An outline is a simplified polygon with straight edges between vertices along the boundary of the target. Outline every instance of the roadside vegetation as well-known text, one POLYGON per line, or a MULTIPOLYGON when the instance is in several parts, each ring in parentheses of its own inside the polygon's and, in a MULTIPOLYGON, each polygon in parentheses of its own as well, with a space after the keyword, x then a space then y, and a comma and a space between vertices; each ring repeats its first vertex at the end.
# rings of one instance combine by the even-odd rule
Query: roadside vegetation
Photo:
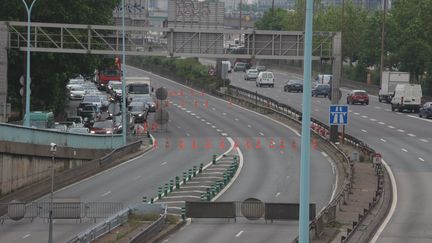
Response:
MULTIPOLYGON (((432 12, 432 0, 399 0, 393 2, 391 7, 386 14, 385 29, 384 67, 389 69, 410 72, 413 83, 421 84, 425 94, 432 95, 432 29, 430 13, 432 12)), ((314 15, 314 31, 342 31, 343 57, 345 64, 343 68, 343 74, 345 78, 360 82, 366 82, 368 73, 371 75, 372 83, 379 84, 379 78, 381 50, 381 30, 383 18, 383 11, 360 8, 353 4, 351 0, 345 0, 344 10, 341 6, 328 7, 324 8, 319 0, 315 0, 314 15)), ((296 10, 288 11, 277 8, 273 15, 270 10, 265 13, 263 18, 255 23, 256 29, 269 30, 291 30, 304 31, 304 18, 305 0, 296 0, 296 10)))

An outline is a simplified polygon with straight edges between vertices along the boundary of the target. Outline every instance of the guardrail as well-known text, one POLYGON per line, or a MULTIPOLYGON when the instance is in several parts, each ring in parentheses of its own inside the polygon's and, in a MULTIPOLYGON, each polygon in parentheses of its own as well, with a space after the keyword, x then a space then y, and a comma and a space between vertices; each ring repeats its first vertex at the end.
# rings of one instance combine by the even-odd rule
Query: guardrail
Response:
MULTIPOLYGON (((313 134, 324 142, 319 145, 323 146, 333 151, 329 156, 336 156, 339 161, 343 161, 343 163, 337 163, 338 168, 344 171, 345 176, 339 179, 343 182, 337 185, 343 185, 337 192, 335 198, 310 222, 310 234, 314 236, 319 237, 326 223, 334 222, 336 218, 337 209, 341 210, 341 204, 345 203, 352 189, 353 177, 353 164, 344 152, 339 149, 336 145, 328 140, 329 130, 329 126, 311 117, 311 127, 313 134)), ((275 113, 281 116, 289 119, 300 125, 302 120, 302 113, 290 106, 279 102, 276 100, 254 92, 241 88, 230 85, 228 85, 226 94, 218 91, 213 91, 213 94, 220 97, 236 100, 241 103, 245 103, 271 113, 275 113)), ((357 230, 361 222, 370 212, 372 208, 376 205, 380 198, 383 190, 384 172, 380 163, 375 166, 378 177, 378 187, 373 202, 369 204, 369 208, 363 210, 363 214, 359 215, 358 221, 354 221, 352 229, 347 229, 347 236, 340 239, 344 242, 357 230)), ((366 156, 371 159, 375 152, 372 148, 362 141, 348 134, 344 134, 344 142, 349 143, 366 156)), ((299 242, 297 238, 292 242, 299 242)))
POLYGON ((129 240, 129 243, 133 243, 148 242, 148 241, 159 233, 165 224, 166 216, 166 214, 161 214, 159 218, 149 226, 129 240))
POLYGON ((4 123, 0 123, 0 139, 3 141, 32 144, 47 145, 51 143, 56 143, 60 147, 82 148, 89 149, 110 149, 117 148, 123 145, 123 143, 121 135, 97 135, 77 134, 73 134, 64 132, 54 131, 43 129, 24 127, 22 126, 4 123))

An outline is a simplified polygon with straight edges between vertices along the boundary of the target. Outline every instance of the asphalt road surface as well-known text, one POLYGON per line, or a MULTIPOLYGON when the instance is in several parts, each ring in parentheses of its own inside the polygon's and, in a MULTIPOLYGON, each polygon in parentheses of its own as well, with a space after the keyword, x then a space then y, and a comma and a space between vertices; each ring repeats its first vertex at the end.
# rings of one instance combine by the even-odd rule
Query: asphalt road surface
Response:
MULTIPOLYGON (((393 243, 398 242, 432 242, 432 207, 430 203, 432 199, 432 192, 429 187, 432 183, 432 158, 431 154, 432 132, 432 120, 419 118, 418 114, 408 113, 392 112, 389 104, 379 103, 377 96, 370 96, 370 105, 350 105, 349 123, 346 127, 346 132, 366 142, 383 155, 383 159, 389 164, 395 176, 397 188, 397 203, 392 217, 380 235, 377 242, 393 243)), ((301 110, 302 93, 289 93, 283 92, 283 85, 290 79, 302 79, 299 75, 280 72, 275 72, 276 82, 274 88, 255 88, 255 81, 244 81, 242 72, 230 74, 231 85, 244 88, 274 98, 291 106, 301 110)), ((312 98, 312 117, 316 118, 323 122, 328 123, 330 101, 326 98, 312 98)), ((342 88, 343 94, 340 104, 346 104, 346 95, 348 90, 342 88)))

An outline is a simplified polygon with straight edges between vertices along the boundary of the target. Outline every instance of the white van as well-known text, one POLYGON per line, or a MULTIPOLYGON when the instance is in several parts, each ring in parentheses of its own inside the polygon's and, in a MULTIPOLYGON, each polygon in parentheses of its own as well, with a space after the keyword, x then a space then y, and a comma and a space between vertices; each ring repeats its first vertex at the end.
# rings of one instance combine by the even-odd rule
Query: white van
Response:
POLYGON ((265 85, 266 85, 270 87, 274 87, 274 76, 272 72, 264 71, 259 73, 257 78, 256 81, 256 85, 257 87, 261 87, 265 85))
POLYGON ((230 61, 222 61, 222 65, 226 65, 227 67, 227 72, 230 73, 232 72, 232 66, 230 61))
POLYGON ((418 112, 420 108, 421 104, 422 92, 421 85, 417 84, 397 84, 395 88, 394 95, 391 101, 391 105, 392 111, 398 110, 399 111, 408 110, 416 112, 418 112))
POLYGON ((318 74, 317 79, 316 77, 316 82, 319 84, 329 84, 329 83, 332 79, 332 75, 330 74, 318 74))

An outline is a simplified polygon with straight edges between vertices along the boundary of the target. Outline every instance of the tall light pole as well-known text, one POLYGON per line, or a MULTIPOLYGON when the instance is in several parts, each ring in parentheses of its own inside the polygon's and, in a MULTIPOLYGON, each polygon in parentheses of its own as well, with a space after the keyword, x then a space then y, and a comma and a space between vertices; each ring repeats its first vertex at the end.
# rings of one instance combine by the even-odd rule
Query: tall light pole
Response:
POLYGON ((387 6, 387 0, 382 0, 384 1, 383 6, 383 14, 381 38, 381 46, 380 63, 380 86, 382 81, 381 79, 384 69, 384 49, 385 41, 384 43, 385 37, 385 25, 387 6))
POLYGON ((242 31, 241 33, 242 27, 242 0, 240 0, 240 6, 239 4, 240 9, 239 18, 240 16, 239 21, 239 44, 241 47, 241 43, 242 31))
POLYGON ((127 122, 126 97, 126 91, 125 70, 125 7, 124 0, 122 0, 121 5, 122 3, 122 60, 121 71, 122 91, 122 121, 123 125, 122 126, 122 130, 123 144, 125 145, 127 142, 127 134, 128 126, 127 122))
POLYGON ((27 47, 26 74, 26 93, 25 91, 26 97, 26 106, 24 118, 24 126, 30 127, 30 47, 30 32, 31 16, 31 12, 34 5, 37 0, 33 0, 33 1, 29 7, 25 0, 22 0, 26 8, 27 14, 27 47))
POLYGON ((51 183, 50 202, 49 221, 49 243, 52 243, 53 241, 53 199, 54 185, 55 159, 55 154, 57 149, 57 145, 55 143, 51 143, 50 146, 50 150, 52 158, 51 175, 51 183))
POLYGON ((311 108, 311 80, 312 62, 311 58, 312 54, 312 34, 313 0, 307 0, 306 7, 305 32, 304 59, 304 79, 303 94, 302 101, 303 99, 302 116, 301 151, 300 180, 300 211, 299 234, 299 243, 309 243, 309 222, 310 184, 310 130, 311 108))

